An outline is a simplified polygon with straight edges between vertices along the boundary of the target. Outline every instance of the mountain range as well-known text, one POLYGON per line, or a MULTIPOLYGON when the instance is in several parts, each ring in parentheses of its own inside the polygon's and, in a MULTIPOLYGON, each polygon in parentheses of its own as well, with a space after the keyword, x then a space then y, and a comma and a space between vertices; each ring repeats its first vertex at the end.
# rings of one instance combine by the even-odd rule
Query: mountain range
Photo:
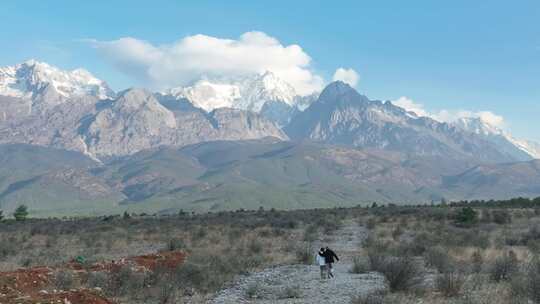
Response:
POLYGON ((23 201, 39 214, 104 213, 114 210, 175 211, 182 209, 201 211, 259 207, 304 208, 352 205, 376 201, 403 203, 426 202, 444 199, 493 198, 540 195, 540 168, 537 160, 540 156, 540 145, 529 141, 520 140, 478 118, 468 118, 446 123, 419 116, 388 101, 370 100, 343 82, 331 82, 322 92, 300 97, 293 87, 269 72, 241 77, 201 79, 190 85, 157 92, 134 88, 115 93, 106 83, 84 70, 64 71, 50 65, 31 60, 15 66, 0 68, 0 163, 0 209, 10 210, 23 201))

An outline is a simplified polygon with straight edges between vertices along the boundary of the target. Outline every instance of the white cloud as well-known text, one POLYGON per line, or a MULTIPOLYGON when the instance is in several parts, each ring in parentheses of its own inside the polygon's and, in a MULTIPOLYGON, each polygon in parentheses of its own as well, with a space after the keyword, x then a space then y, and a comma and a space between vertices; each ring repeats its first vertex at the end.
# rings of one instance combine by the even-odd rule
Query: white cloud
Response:
POLYGON ((425 111, 424 108, 423 104, 420 104, 415 102, 411 99, 407 97, 403 96, 392 102, 393 104, 403 108, 414 113, 419 116, 430 116, 430 114, 425 111))
POLYGON ((350 68, 349 69, 343 68, 338 68, 335 72, 333 76, 333 81, 342 81, 354 87, 358 84, 359 77, 358 73, 354 70, 350 68))
POLYGON ((429 117, 442 122, 453 122, 461 118, 479 118, 483 121, 493 126, 500 128, 505 128, 505 121, 503 117, 490 111, 480 111, 458 110, 451 110, 445 109, 433 112, 426 110, 423 104, 414 101, 407 97, 403 96, 391 102, 407 110, 415 113, 419 116, 429 117))
POLYGON ((164 88, 188 84, 195 80, 206 77, 239 76, 270 71, 289 83, 296 89, 299 94, 306 95, 322 89, 324 83, 322 78, 314 72, 311 66, 311 58, 299 45, 293 44, 285 46, 276 39, 262 32, 246 32, 237 39, 226 39, 203 35, 187 36, 171 44, 155 45, 146 41, 128 37, 110 41, 86 40, 107 59, 124 72, 141 80, 147 84, 157 88, 164 88))

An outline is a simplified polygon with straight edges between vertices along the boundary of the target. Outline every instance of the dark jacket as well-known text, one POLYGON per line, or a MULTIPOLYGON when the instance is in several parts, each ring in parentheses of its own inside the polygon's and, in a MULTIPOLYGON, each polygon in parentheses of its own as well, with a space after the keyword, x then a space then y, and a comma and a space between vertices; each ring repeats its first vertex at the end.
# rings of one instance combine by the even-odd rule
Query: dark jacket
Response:
POLYGON ((325 261, 327 263, 334 263, 336 259, 338 262, 339 260, 339 259, 335 252, 330 249, 326 249, 324 253, 325 261))

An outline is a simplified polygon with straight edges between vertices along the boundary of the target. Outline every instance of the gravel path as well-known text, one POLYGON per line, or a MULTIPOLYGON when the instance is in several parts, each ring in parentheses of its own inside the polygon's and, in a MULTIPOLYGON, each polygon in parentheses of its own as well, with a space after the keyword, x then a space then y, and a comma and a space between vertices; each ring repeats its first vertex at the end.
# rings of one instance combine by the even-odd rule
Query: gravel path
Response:
POLYGON ((367 235, 366 230, 351 222, 331 236, 322 238, 314 243, 314 248, 319 248, 327 245, 335 251, 340 257, 340 262, 334 264, 335 278, 328 280, 320 280, 318 265, 290 265, 273 267, 241 278, 231 287, 220 292, 210 303, 215 304, 249 303, 266 304, 274 303, 278 304, 285 303, 317 303, 338 304, 349 303, 351 298, 384 287, 384 278, 378 273, 358 274, 348 273, 352 266, 352 259, 360 246, 361 242, 367 235))

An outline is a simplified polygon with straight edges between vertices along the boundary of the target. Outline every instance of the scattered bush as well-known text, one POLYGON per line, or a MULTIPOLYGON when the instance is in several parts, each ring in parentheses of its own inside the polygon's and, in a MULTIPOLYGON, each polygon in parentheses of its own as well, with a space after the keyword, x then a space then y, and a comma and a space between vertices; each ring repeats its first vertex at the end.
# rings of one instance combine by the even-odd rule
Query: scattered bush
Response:
POLYGON ((313 242, 317 239, 318 235, 318 227, 315 225, 309 225, 305 228, 304 232, 304 236, 303 237, 304 241, 309 243, 313 242))
POLYGON ((5 258, 9 256, 15 255, 20 249, 18 247, 18 242, 15 237, 10 237, 8 238, 1 238, 0 241, 0 260, 5 258))
POLYGON ((365 258, 355 257, 353 260, 353 264, 350 270, 350 272, 356 274, 360 274, 369 272, 370 267, 369 262, 364 259, 365 258))
POLYGON ((251 255, 252 254, 260 254, 263 250, 263 245, 260 241, 253 239, 255 240, 251 240, 248 245, 248 249, 251 255))
POLYGON ((260 285, 255 283, 256 284, 250 284, 247 288, 245 292, 246 292, 246 297, 250 299, 259 298, 262 293, 262 289, 260 285))
POLYGON ((170 251, 183 250, 187 247, 185 243, 182 239, 178 238, 173 238, 169 240, 167 248, 170 251))
POLYGON ((540 260, 536 259, 529 266, 527 274, 527 285, 529 296, 533 303, 540 304, 540 260))
POLYGON ((108 276, 106 273, 102 272, 91 272, 88 274, 87 283, 88 287, 93 288, 98 287, 103 289, 107 287, 108 281, 108 276))
POLYGON ((280 297, 282 299, 297 299, 302 297, 302 294, 301 289, 299 285, 294 285, 292 286, 287 286, 283 291, 283 292, 280 297))
POLYGON ((494 210, 492 213, 493 222, 500 225, 507 224, 511 223, 512 218, 510 213, 506 210, 494 210))
POLYGON ((366 228, 370 230, 372 230, 376 227, 376 223, 377 223, 375 218, 372 217, 368 219, 366 224, 366 228))
POLYGON ((401 236, 404 232, 400 225, 396 226, 392 231, 392 238, 396 241, 398 241, 401 236))
POLYGON ((310 265, 314 263, 314 255, 317 254, 313 250, 311 245, 307 245, 307 246, 300 247, 296 249, 296 258, 297 262, 302 263, 300 264, 310 265))
POLYGON ((72 273, 69 271, 62 270, 57 272, 54 276, 54 284, 56 289, 61 290, 68 290, 72 288, 74 283, 74 279, 72 273))
POLYGON ((377 271, 383 267, 389 254, 388 253, 388 247, 386 244, 376 241, 372 242, 368 239, 366 242, 367 251, 369 267, 370 270, 377 271))
POLYGON ((510 250, 508 253, 496 259, 491 266, 489 271, 490 279, 497 282, 510 280, 511 276, 518 271, 518 262, 514 252, 510 250))
POLYGON ((482 270, 484 262, 483 257, 480 251, 476 250, 472 255, 471 260, 472 265, 472 269, 471 269, 473 273, 480 273, 482 270))
POLYGON ((441 273, 449 272, 453 267, 451 259, 446 249, 442 247, 438 246, 436 247, 430 248, 425 252, 424 257, 425 262, 428 267, 432 267, 436 269, 441 273))
POLYGON ((393 257, 389 257, 384 259, 382 263, 375 270, 383 274, 387 282, 391 292, 405 291, 409 291, 418 286, 423 280, 421 267, 411 258, 393 257))
POLYGON ((515 274, 517 275, 513 275, 509 283, 510 289, 510 294, 512 298, 513 299, 517 299, 524 300, 528 299, 529 295, 529 288, 527 278, 525 275, 519 274, 515 274))
POLYGON ((446 297, 455 297, 459 295, 463 286, 465 281, 463 275, 457 272, 447 272, 436 277, 435 283, 436 290, 446 297))

